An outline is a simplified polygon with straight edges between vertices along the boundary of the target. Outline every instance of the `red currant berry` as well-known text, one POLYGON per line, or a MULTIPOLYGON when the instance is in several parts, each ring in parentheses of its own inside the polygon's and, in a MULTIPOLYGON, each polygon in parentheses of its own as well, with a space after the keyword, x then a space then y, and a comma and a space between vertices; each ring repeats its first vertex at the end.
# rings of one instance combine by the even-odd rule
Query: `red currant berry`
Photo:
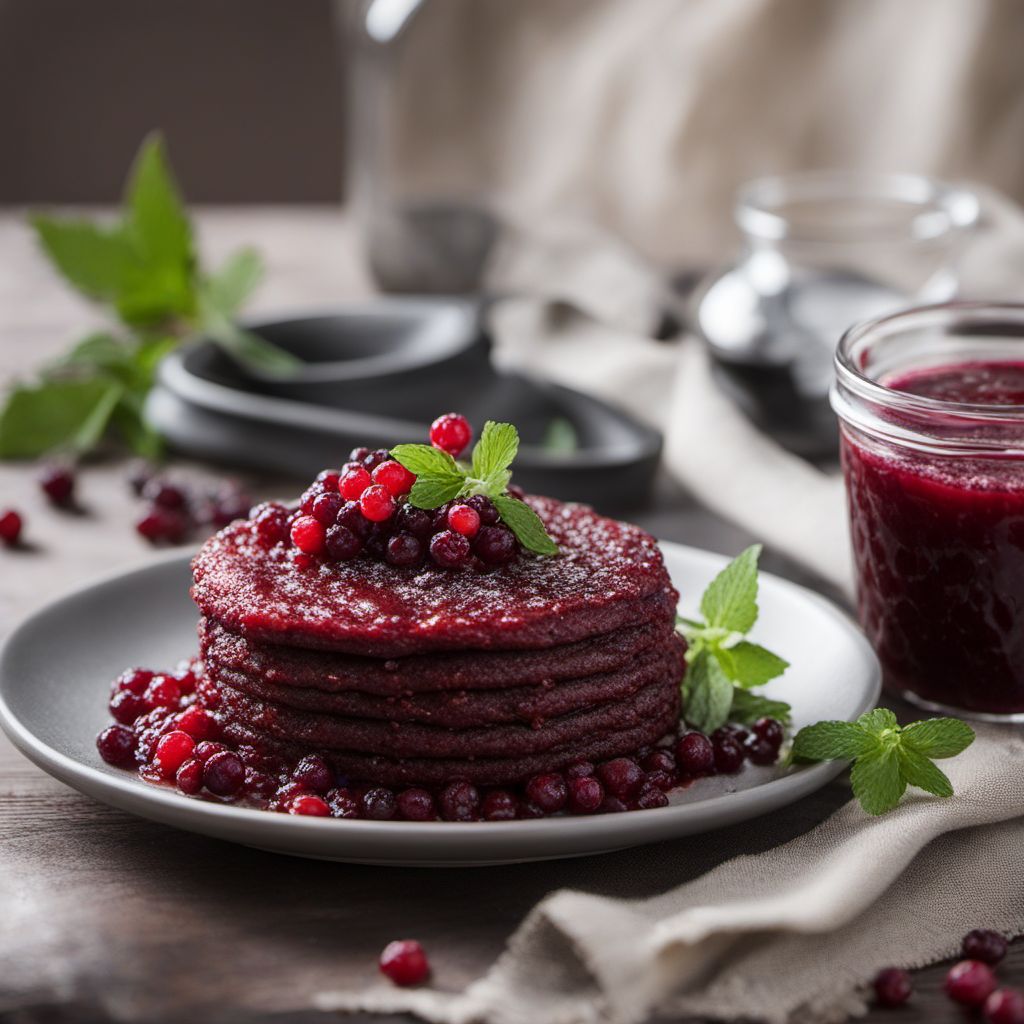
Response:
POLYGON ((574 762, 565 768, 564 772, 567 778, 571 779, 587 777, 594 775, 595 767, 593 763, 583 760, 574 762))
POLYGON ((887 968, 879 972, 876 976, 873 983, 877 1003, 881 1006, 891 1008, 897 1007, 906 1003, 912 993, 912 983, 909 974, 904 970, 896 968, 887 968))
POLYGON ((409 493, 417 478, 397 461, 389 459, 376 467, 372 473, 373 482, 382 485, 392 496, 396 497, 409 493))
POLYGON ((399 533, 388 539, 385 557, 390 564, 397 566, 411 566, 419 564, 423 556, 423 544, 419 539, 408 533, 399 533))
POLYGON ((397 808, 399 816, 405 820, 416 821, 430 821, 438 817, 434 798, 427 790, 420 788, 411 788, 403 791, 397 796, 397 808))
POLYGON ((987 929, 975 929, 966 934, 962 943, 962 952, 966 959, 976 960, 992 965, 999 963, 1006 955, 1008 950, 1008 942, 1000 933, 987 929))
POLYGON ((513 533, 505 527, 499 526, 482 526, 475 539, 474 550, 477 556, 485 563, 491 565, 499 565, 506 564, 515 558, 518 550, 518 543, 513 533))
POLYGON ((67 505, 71 503, 73 496, 75 481, 73 473, 70 467, 62 465, 45 466, 40 475, 39 480, 40 487, 52 503, 59 506, 67 505))
POLYGON ((182 543, 188 532, 188 520, 180 510, 154 506, 134 524, 137 533, 152 544, 167 543, 173 544, 182 543))
POLYGON ((241 788, 245 779, 245 765, 237 754, 229 750, 222 750, 212 755, 205 761, 203 773, 204 784, 210 792, 223 797, 234 796, 241 788))
POLYGON ((152 708, 176 708, 181 700, 181 691, 180 684, 170 676, 161 674, 153 677, 145 692, 145 698, 152 708))
POLYGON ((335 561, 347 561, 359 554, 363 547, 363 541, 350 530, 344 526, 336 525, 326 531, 325 547, 328 557, 335 561))
POLYGON ((547 814, 553 814, 563 809, 568 801, 568 790, 565 779, 561 775, 554 773, 548 773, 531 777, 524 788, 527 799, 538 806, 547 814))
POLYGON ((97 748, 103 760, 112 766, 125 768, 134 766, 136 762, 135 755, 137 740, 135 733, 130 729, 122 725, 112 725, 100 732, 97 738, 97 748))
POLYGON ((420 944, 414 940, 398 940, 388 944, 380 955, 379 962, 379 970, 395 984, 401 986, 412 986, 420 984, 426 980, 430 972, 429 962, 420 944))
POLYGON ((192 757, 195 747, 195 740, 185 732, 178 730, 174 730, 161 738, 156 746, 153 758, 155 765, 163 777, 168 779, 174 778, 178 770, 186 760, 192 757))
POLYGON ((347 472, 340 478, 338 489, 342 497, 348 500, 358 500, 366 489, 372 485, 372 479, 370 473, 362 467, 347 472))
POLYGON ((451 529, 469 538, 475 537, 480 530, 481 518, 476 510, 465 504, 458 504, 451 507, 448 512, 447 521, 451 529))
POLYGON ((254 508, 250 514, 254 522, 257 535, 261 543, 268 548, 285 540, 288 535, 288 512, 281 504, 268 503, 254 508))
POLYGON ((714 764, 715 771, 720 774, 734 774, 740 770, 745 759, 744 750, 739 741, 728 735, 720 735, 713 740, 714 764))
POLYGON ((119 723, 125 725, 131 725, 139 718, 150 710, 150 706, 146 699, 127 690, 122 690, 117 692, 112 696, 108 706, 112 717, 119 723))
POLYGON ((203 741, 198 743, 195 753, 195 757, 203 764, 207 761, 215 754, 229 749, 222 743, 214 741, 203 741))
POLYGON ((288 813, 293 815, 326 817, 331 815, 330 807, 321 797, 310 794, 300 794, 292 799, 288 806, 288 813))
POLYGON ((143 497, 157 507, 168 509, 183 509, 187 503, 186 491, 180 486, 163 478, 157 477, 150 480, 143 489, 143 497))
POLYGON ((215 740, 220 734, 220 725, 215 717, 209 712, 194 704, 184 710, 178 718, 177 727, 197 741, 208 741, 215 740))
POLYGON ((435 563, 445 568, 454 568, 466 563, 470 555, 470 542, 465 536, 450 530, 446 530, 434 535, 429 546, 430 554, 435 563))
POLYGON ((784 729, 780 722, 770 717, 762 717, 753 724, 752 731, 756 736, 770 744, 777 752, 781 746, 784 739, 784 729))
POLYGON ((360 508, 364 517, 374 523, 380 523, 389 519, 395 511, 396 504, 394 498, 386 488, 379 484, 375 484, 365 489, 360 498, 360 508))
POLYGON ((423 541, 433 532, 433 522, 431 514, 425 510, 417 508, 408 503, 404 503, 398 509, 395 519, 396 529, 401 532, 409 533, 423 541))
POLYGON ((439 800, 441 815, 446 821, 473 821, 479 816, 481 800, 478 790, 471 783, 463 781, 457 781, 448 784, 441 792, 439 800))
POLYGON ((7 546, 12 547, 17 544, 23 525, 21 516, 13 510, 0 511, 0 540, 7 546))
POLYGON ((620 799, 625 800, 635 795, 643 782, 644 773, 636 762, 628 758, 622 757, 608 761, 597 768, 597 776, 609 794, 620 799))
POLYGON ((778 759, 778 749, 771 742, 756 735, 751 735, 744 745, 745 755, 752 764, 760 766, 769 766, 775 764, 778 759))
POLYGON ((506 790, 493 790, 486 795, 481 806, 481 815, 485 821, 504 821, 515 820, 519 813, 519 802, 514 794, 506 790))
POLYGON ((664 791, 658 786, 652 783, 648 779, 642 786, 636 800, 636 805, 637 809, 653 809, 667 806, 668 799, 664 791))
POLYGON ((344 499, 337 491, 321 493, 313 502, 310 514, 325 527, 333 526, 344 504, 344 499))
POLYGON ((604 789, 599 780, 592 776, 571 777, 568 784, 570 810, 579 814, 593 814, 600 808, 605 797, 604 789))
POLYGON ((345 527, 364 543, 371 535, 374 525, 364 517, 358 500, 348 500, 337 516, 337 525, 345 527))
POLYGON ((466 499, 464 503, 473 509, 479 514, 481 525, 494 525, 498 523, 500 518, 499 514, 492 500, 488 497, 484 495, 475 495, 466 499))
POLYGON ((322 523, 311 516, 300 516, 292 525, 290 533, 292 541, 299 550, 308 555, 317 555, 324 551, 326 539, 326 532, 322 523))
POLYGON ((980 961, 964 960, 953 966, 947 974, 944 986, 947 995, 953 1000, 963 1005, 974 1006, 982 1004, 996 988, 996 979, 990 967, 980 961))
POLYGON ((155 673, 147 669, 139 668, 132 668, 124 671, 114 683, 114 690, 126 690, 140 696, 144 694, 155 673))
POLYGON ((449 413, 438 417, 432 424, 429 433, 431 444, 435 447, 457 458, 468 445, 472 437, 472 431, 466 418, 458 414, 449 413))
POLYGON ((347 788, 341 787, 329 791, 326 797, 333 816, 339 818, 360 818, 360 801, 357 795, 347 788))
POLYGON ((334 785, 334 774, 323 757, 313 754, 302 758, 291 774, 292 780, 300 783, 313 792, 320 794, 326 794, 334 785))
POLYGON ((373 787, 363 794, 360 800, 362 816, 369 820, 391 820, 397 815, 397 801, 394 793, 391 789, 384 787, 373 787))
POLYGON ((370 449, 366 447, 356 447, 349 452, 348 461, 352 462, 362 463, 371 453, 370 449))
POLYGON ((714 771, 715 763, 714 748, 712 743, 707 736, 699 732, 687 732, 675 744, 675 756, 678 768, 681 774, 688 777, 696 777, 709 774, 714 771))
POLYGON ((362 461, 364 468, 371 473, 380 465, 385 462, 391 460, 391 452, 387 449, 382 448, 371 451, 362 461))
POLYGON ((1010 989, 999 989, 991 994, 985 1001, 983 1009, 984 1020, 989 1024, 1024 1024, 1024 991, 1010 989))
POLYGON ((179 767, 175 775, 176 782, 180 790, 189 795, 196 795, 202 787, 203 781, 203 765, 197 758, 189 758, 179 767))

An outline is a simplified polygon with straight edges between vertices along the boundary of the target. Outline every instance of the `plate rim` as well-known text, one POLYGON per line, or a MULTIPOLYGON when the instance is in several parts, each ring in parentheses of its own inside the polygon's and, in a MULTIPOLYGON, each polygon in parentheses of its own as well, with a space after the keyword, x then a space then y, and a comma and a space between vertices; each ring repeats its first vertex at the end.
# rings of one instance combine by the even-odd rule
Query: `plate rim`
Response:
MULTIPOLYGON (((268 843, 292 833, 298 836, 326 835, 339 827, 337 819, 279 814, 212 801, 188 799, 178 792, 149 785, 134 774, 114 775, 51 747, 17 717, 6 699, 8 663, 22 635, 39 617, 53 613, 91 591, 176 564, 187 569, 194 552, 176 548, 159 557, 107 572, 58 596, 21 618, 0 645, 0 727, 19 751, 47 773, 85 795, 137 815, 167 824, 166 817, 149 815, 135 804, 165 808, 172 816, 227 823, 256 826, 268 833, 268 843), (82 789, 79 780, 91 787, 82 789)), ((625 815, 587 815, 501 822, 417 822, 344 819, 345 837, 351 839, 394 839, 416 835, 422 854, 457 837, 473 845, 509 837, 539 841, 565 831, 566 821, 572 821, 572 833, 584 840, 602 835, 609 840, 608 850, 632 845, 628 840, 618 845, 608 833, 608 822, 629 822, 637 832, 643 825, 659 821, 729 817, 719 825, 712 824, 688 833, 693 834, 757 816, 791 803, 827 784, 845 768, 846 762, 838 761, 809 765, 746 789, 722 794, 689 803, 629 812, 625 815), (739 814, 721 814, 728 807, 739 814)), ((842 626, 865 657, 871 671, 855 713, 860 714, 875 706, 881 692, 881 670, 876 656, 850 614, 823 596, 773 573, 762 572, 759 577, 814 603, 842 626)), ((672 541, 658 541, 661 549, 707 563, 710 569, 728 560, 729 556, 672 541)), ((375 862, 360 857, 356 848, 350 855, 331 859, 375 862)), ((179 821, 173 826, 212 834, 179 821)), ((414 854, 400 863, 423 864, 414 854)))

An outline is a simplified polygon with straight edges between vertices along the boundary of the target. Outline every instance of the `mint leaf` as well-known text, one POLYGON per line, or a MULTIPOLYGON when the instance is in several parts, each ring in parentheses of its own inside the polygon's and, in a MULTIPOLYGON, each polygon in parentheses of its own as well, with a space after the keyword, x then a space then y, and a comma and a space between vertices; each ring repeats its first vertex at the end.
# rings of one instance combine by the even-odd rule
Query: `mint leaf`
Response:
POLYGON ((263 278, 263 261, 255 249, 248 247, 239 250, 230 257, 220 270, 206 278, 203 287, 206 299, 210 306, 226 317, 233 317, 263 278))
POLYGON ((118 296, 138 284, 140 274, 137 256, 133 247, 120 228, 107 229, 85 221, 56 219, 42 214, 35 214, 29 218, 42 248, 56 268, 74 287, 92 299, 114 301, 118 296))
POLYGON ((760 686, 782 674, 789 666, 788 662, 760 645, 743 640, 727 648, 718 648, 716 654, 723 670, 732 681, 739 686, 745 688, 760 686))
POLYGON ((906 781, 901 770, 898 750, 877 745, 872 750, 857 757, 851 771, 851 783, 854 794, 866 812, 873 815, 881 815, 896 806, 906 789, 906 781))
POLYGON ((463 485, 463 479, 459 477, 424 476, 417 478, 410 492, 409 501, 414 507, 425 509, 434 509, 454 499, 459 493, 463 485))
POLYGON ((532 508, 523 502, 508 495, 502 495, 491 498, 502 520, 512 531, 522 546, 534 553, 547 556, 558 554, 558 547, 548 534, 540 518, 532 508))
POLYGON ((747 633, 755 623, 758 613, 757 602, 757 564, 761 549, 761 545, 753 545, 743 552, 720 572, 704 592, 701 602, 701 611, 710 627, 720 628, 739 633, 747 633))
POLYGON ((734 686, 728 720, 745 725, 751 725, 761 717, 770 717, 778 720, 785 728, 791 724, 791 706, 783 701, 770 699, 745 689, 739 689, 734 686))
POLYGON ((934 795, 942 797, 949 797, 953 795, 953 787, 947 776, 927 756, 904 743, 900 746, 898 753, 901 773, 907 783, 934 795))
POLYGON ((420 444, 400 444, 391 449, 391 456, 410 472, 417 476, 459 477, 460 481, 464 479, 464 474, 451 455, 430 445, 420 444))
POLYGON ((58 449, 77 451, 87 450, 99 440, 123 391, 121 383, 102 377, 92 377, 80 380, 58 380, 46 381, 34 387, 17 387, 10 393, 0 415, 0 458, 33 458, 58 449))
POLYGON ((683 685, 683 716, 688 723, 703 732, 710 733, 726 722, 733 702, 734 687, 722 671, 716 659, 704 652, 699 655, 688 668, 683 685))
POLYGON ((836 720, 819 722, 801 729, 793 740, 792 755, 795 759, 811 761, 846 760, 854 759, 871 748, 871 740, 862 727, 854 723, 836 720))
POLYGON ((953 757, 960 753, 973 742, 975 735, 974 730, 964 722, 953 718, 934 718, 913 723, 903 729, 902 734, 904 745, 912 745, 914 749, 931 759, 953 757))
POLYGON ((869 732, 877 734, 891 730, 899 730, 898 718, 891 710, 884 708, 877 708, 858 717, 857 724, 869 732))
POLYGON ((487 421, 473 450, 471 476, 482 485, 485 493, 492 498, 503 494, 511 477, 509 469, 518 452, 519 438, 516 428, 512 424, 487 421))

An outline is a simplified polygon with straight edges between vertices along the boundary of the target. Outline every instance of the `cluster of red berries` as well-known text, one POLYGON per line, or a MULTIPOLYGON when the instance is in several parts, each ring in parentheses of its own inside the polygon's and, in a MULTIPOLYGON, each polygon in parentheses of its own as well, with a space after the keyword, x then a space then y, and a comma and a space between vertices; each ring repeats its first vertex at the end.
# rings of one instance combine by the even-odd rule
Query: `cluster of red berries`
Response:
POLYGON ((116 724, 105 729, 96 740, 101 757, 113 766, 138 768, 143 778, 153 782, 174 782, 186 795, 207 794, 265 809, 300 815, 377 820, 503 821, 561 814, 611 813, 666 806, 668 790, 708 775, 736 773, 747 759, 758 764, 775 763, 783 738, 783 727, 774 719, 762 718, 749 730, 730 724, 708 737, 698 732, 685 732, 670 743, 597 764, 580 760, 560 772, 541 773, 516 787, 482 789, 458 779, 435 791, 416 786, 398 790, 383 786, 355 783, 336 774, 325 757, 312 752, 291 765, 278 755, 244 744, 233 747, 224 742, 216 712, 216 694, 204 681, 199 663, 191 662, 172 674, 136 668, 127 671, 114 681, 109 707, 116 724))
POLYGON ((218 529, 239 518, 246 518, 252 500, 235 481, 228 481, 211 490, 197 488, 179 480, 155 473, 150 465, 139 463, 132 468, 129 474, 129 484, 133 492, 146 502, 146 508, 135 524, 137 533, 153 545, 182 543, 204 528, 218 529))
MULTIPOLYGON (((260 543, 268 548, 278 545, 292 546, 297 564, 305 568, 320 560, 340 563, 362 555, 397 566, 409 567, 428 562, 443 568, 494 566, 509 563, 521 550, 514 533, 502 524, 492 500, 479 494, 429 511, 414 506, 406 499, 417 478, 391 456, 389 449, 354 449, 342 468, 323 470, 302 496, 296 510, 274 502, 258 505, 251 513, 260 543)), ((472 435, 466 419, 450 413, 434 422, 430 435, 433 445, 456 456, 465 448, 472 435)))
MULTIPOLYGON (((988 929, 976 929, 967 933, 962 942, 963 959, 950 968, 945 979, 944 990, 951 1000, 967 1007, 981 1007, 984 1020, 990 1024, 1024 1024, 1024 991, 999 987, 993 968, 1007 955, 1008 943, 1003 935, 988 929)), ((902 1006, 912 995, 912 983, 908 972, 895 968, 886 968, 875 977, 874 986, 877 1004, 886 1007, 902 1006)))

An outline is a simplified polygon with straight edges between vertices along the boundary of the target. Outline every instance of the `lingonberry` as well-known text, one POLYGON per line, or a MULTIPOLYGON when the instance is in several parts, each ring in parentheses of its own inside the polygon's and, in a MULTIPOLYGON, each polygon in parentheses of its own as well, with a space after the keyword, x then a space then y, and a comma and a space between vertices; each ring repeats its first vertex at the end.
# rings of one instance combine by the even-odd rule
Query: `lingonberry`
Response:
POLYGON ((492 500, 488 497, 484 495, 474 495, 464 500, 464 504, 475 510, 479 516, 482 525, 493 525, 499 522, 499 514, 492 500))
POLYGON ((746 757, 752 764, 760 766, 774 765, 778 758, 778 748, 768 740, 762 738, 752 733, 743 746, 746 757))
POLYGON ((288 535, 288 513, 284 506, 274 503, 267 503, 257 507, 249 514, 254 522, 257 536, 262 544, 268 548, 278 543, 284 542, 288 535))
POLYGON ((447 514, 452 502, 447 502, 430 511, 432 519, 432 527, 431 532, 436 533, 447 529, 447 514))
POLYGON ((485 563, 491 565, 499 565, 506 564, 515 558, 518 550, 518 543, 514 535, 508 528, 498 525, 490 525, 481 527, 475 539, 474 550, 477 556, 485 563))
POLYGON ((450 782, 442 791, 439 800, 441 815, 447 821, 471 821, 476 819, 479 815, 481 801, 479 792, 471 783, 464 781, 450 782))
POLYGON ((300 783, 313 792, 320 794, 326 794, 335 784, 334 774, 322 756, 314 754, 305 756, 301 759, 291 773, 291 778, 295 781, 300 783))
POLYGON ((363 493, 372 483, 371 475, 365 468, 359 467, 345 473, 339 480, 338 489, 342 497, 348 500, 358 500, 363 493))
POLYGON ((202 763, 208 761, 214 754, 229 750, 224 744, 216 741, 203 741, 198 743, 195 753, 195 757, 202 763))
POLYGON ((337 515, 337 525, 344 526, 362 541, 368 539, 375 525, 363 516, 358 500, 348 500, 337 515))
POLYGON ((988 996, 983 1007, 983 1015, 987 1024, 1024 1024, 1024 991, 1009 989, 998 989, 988 996))
POLYGON ((248 798, 267 805, 277 789, 277 782, 274 777, 267 773, 252 767, 246 767, 242 790, 248 798))
POLYGON ((328 528, 325 537, 325 548, 327 556, 335 561, 347 561, 358 555, 363 547, 363 541, 345 526, 337 525, 328 528))
POLYGON ((620 799, 625 800, 635 795, 643 782, 644 773, 636 762, 628 758, 621 757, 613 759, 598 766, 596 774, 609 794, 620 799))
POLYGON ((676 760, 671 751, 665 748, 658 748, 645 755, 641 762, 641 766, 647 773, 659 771, 672 776, 676 771, 676 760))
POLYGON ((9 509, 0 513, 0 539, 6 546, 11 547, 16 545, 20 536, 23 524, 22 517, 16 511, 9 509))
POLYGON ((203 783, 203 764, 197 759, 193 757, 183 762, 175 774, 175 780, 180 790, 189 795, 195 795, 201 790, 203 783))
POLYGON ((327 817, 331 815, 330 807, 321 797, 310 794, 300 794, 292 799, 288 805, 287 812, 293 815, 327 817))
POLYGON ((677 780, 676 774, 671 774, 659 769, 647 772, 644 785, 654 786, 665 792, 675 787, 677 780))
POLYGON ((195 749, 195 742, 193 738, 181 730, 175 730, 163 736, 156 745, 153 757, 154 764, 165 779, 173 778, 183 763, 192 756, 195 749))
POLYGON ((169 675, 160 674, 154 676, 148 685, 144 697, 152 708, 168 708, 177 707, 181 699, 181 691, 180 684, 169 675))
POLYGON ((874 979, 873 984, 877 1005, 891 1008, 900 1006, 906 1003, 912 993, 912 983, 909 974, 904 970, 896 968, 887 968, 880 971, 874 979))
POLYGON ((718 736, 713 740, 714 766, 716 772, 722 774, 734 774, 740 770, 745 759, 744 750, 740 743, 730 735, 726 734, 718 736))
POLYGON ((962 951, 965 958, 979 961, 991 965, 997 964, 1005 957, 1008 950, 1008 942, 1002 935, 997 932, 987 929, 975 929, 966 934, 962 943, 962 951))
POLYGON ((127 690, 122 690, 113 694, 109 702, 108 708, 115 721, 124 725, 131 725, 139 718, 150 710, 150 706, 144 697, 127 690))
POLYGON ((481 815, 485 821, 506 821, 515 820, 519 813, 519 802, 514 794, 506 790, 497 789, 488 792, 484 798, 481 808, 481 815))
POLYGON ((213 497, 210 510, 210 520, 216 528, 221 528, 228 525, 238 519, 245 518, 251 502, 250 498, 235 481, 221 487, 213 497))
POLYGON ((415 476, 397 461, 390 459, 377 465, 372 472, 373 482, 381 485, 394 497, 408 494, 416 480, 415 476))
POLYGON ((467 504, 455 504, 448 510, 447 521, 449 528, 469 538, 474 538, 480 529, 481 521, 478 512, 467 504))
POLYGON ((397 801, 394 793, 391 789, 384 787, 373 787, 363 794, 361 800, 361 808, 363 817, 372 820, 392 820, 397 814, 397 801))
POLYGON ((466 537, 451 530, 445 530, 434 535, 430 542, 429 548, 431 557, 435 563, 445 568, 455 568, 466 563, 470 555, 470 542, 466 537))
POLYGON ((777 752, 780 748, 784 739, 784 729, 780 722, 773 718, 763 717, 755 721, 752 727, 753 734, 772 745, 777 752))
POLYGON ((184 540, 188 532, 188 521, 180 510, 153 506, 136 522, 135 527, 137 533, 152 544, 166 543, 175 544, 184 540))
POLYGON ((350 789, 342 787, 331 790, 325 795, 334 817, 343 818, 360 818, 360 800, 350 789))
POLYGON ((313 502, 310 514, 325 527, 333 526, 340 511, 344 504, 344 498, 336 491, 322 493, 313 502))
POLYGON ((526 798, 538 806, 547 814, 553 814, 563 809, 568 801, 568 789, 564 777, 556 773, 546 773, 531 777, 525 787, 526 798))
POLYGON ((125 690, 140 696, 144 694, 155 673, 147 669, 139 668, 132 668, 124 671, 115 681, 114 686, 116 690, 125 690))
POLYGON ((399 533, 388 539, 386 550, 386 560, 391 564, 397 566, 411 566, 419 564, 423 557, 423 544, 419 539, 409 533, 399 533))
POLYGON ((629 810, 628 805, 621 799, 611 794, 607 794, 602 802, 600 809, 600 813, 621 813, 629 810))
POLYGON ((153 477, 144 487, 142 496, 155 506, 166 509, 183 509, 187 503, 187 497, 184 488, 173 482, 160 477, 153 477))
POLYGON ((374 559, 381 560, 386 557, 387 547, 391 534, 388 523, 371 524, 371 528, 364 545, 366 552, 374 559))
POLYGON ((292 523, 290 534, 292 541, 299 551, 308 555, 318 555, 325 550, 326 534, 323 524, 311 516, 301 516, 292 523))
POLYGON ((397 940, 389 943, 379 957, 379 970, 397 986, 412 986, 420 984, 426 980, 430 972, 429 962, 420 944, 414 940, 397 940))
POLYGON ((75 484, 75 478, 72 470, 69 466, 57 464, 45 466, 39 475, 39 485, 50 501, 55 505, 64 506, 72 502, 75 484))
POLYGON ((144 460, 136 460, 129 465, 126 477, 131 492, 137 497, 141 497, 146 484, 154 477, 154 468, 144 460))
POLYGON ((397 798, 397 808, 399 816, 405 820, 416 821, 426 821, 435 820, 437 813, 434 798, 430 792, 422 788, 414 787, 402 791, 397 798))
POLYGON ((636 805, 638 809, 652 809, 667 806, 668 799, 664 791, 656 785, 652 784, 647 780, 642 786, 639 793, 636 798, 636 805))
POLYGON ((595 771, 595 767, 593 763, 585 760, 580 760, 572 763, 565 768, 564 773, 567 778, 571 779, 587 777, 593 775, 595 771))
POLYGON ((974 1006, 981 1005, 996 988, 996 979, 991 969, 987 964, 974 960, 963 960, 952 967, 947 974, 944 985, 946 994, 953 1000, 963 1005, 974 1006))
POLYGON ((240 790, 245 780, 245 765, 237 754, 229 750, 222 750, 214 754, 205 761, 203 775, 204 784, 211 793, 224 797, 231 797, 240 790))
POLYGON ((589 814, 594 813, 600 808, 605 796, 604 788, 598 779, 591 776, 571 777, 568 782, 569 807, 572 812, 583 814, 589 814))
POLYGON ((388 490, 380 484, 373 484, 364 491, 360 498, 360 508, 364 517, 374 523, 380 523, 386 521, 393 515, 396 505, 394 498, 388 490))
POLYGON ((96 741, 98 751, 103 760, 107 763, 117 767, 130 767, 135 765, 135 755, 137 740, 135 733, 130 729, 122 725, 112 725, 100 732, 96 741))
POLYGON ((431 534, 433 525, 432 517, 428 511, 416 507, 406 502, 401 505, 396 513, 395 520, 396 527, 399 531, 409 533, 423 541, 431 534))
POLYGON ((348 461, 353 462, 361 463, 371 454, 371 450, 367 447, 356 447, 349 452, 348 461))
POLYGON ((381 448, 372 451, 361 461, 368 472, 371 472, 384 462, 391 460, 391 454, 389 450, 385 448, 381 448))
POLYGON ((447 413, 435 419, 431 426, 429 436, 433 446, 457 458, 468 445, 472 437, 472 432, 469 424, 464 416, 454 413, 447 413))
POLYGON ((208 711, 194 704, 184 710, 178 718, 177 728, 193 737, 197 742, 213 740, 220 735, 220 725, 216 718, 208 711))

